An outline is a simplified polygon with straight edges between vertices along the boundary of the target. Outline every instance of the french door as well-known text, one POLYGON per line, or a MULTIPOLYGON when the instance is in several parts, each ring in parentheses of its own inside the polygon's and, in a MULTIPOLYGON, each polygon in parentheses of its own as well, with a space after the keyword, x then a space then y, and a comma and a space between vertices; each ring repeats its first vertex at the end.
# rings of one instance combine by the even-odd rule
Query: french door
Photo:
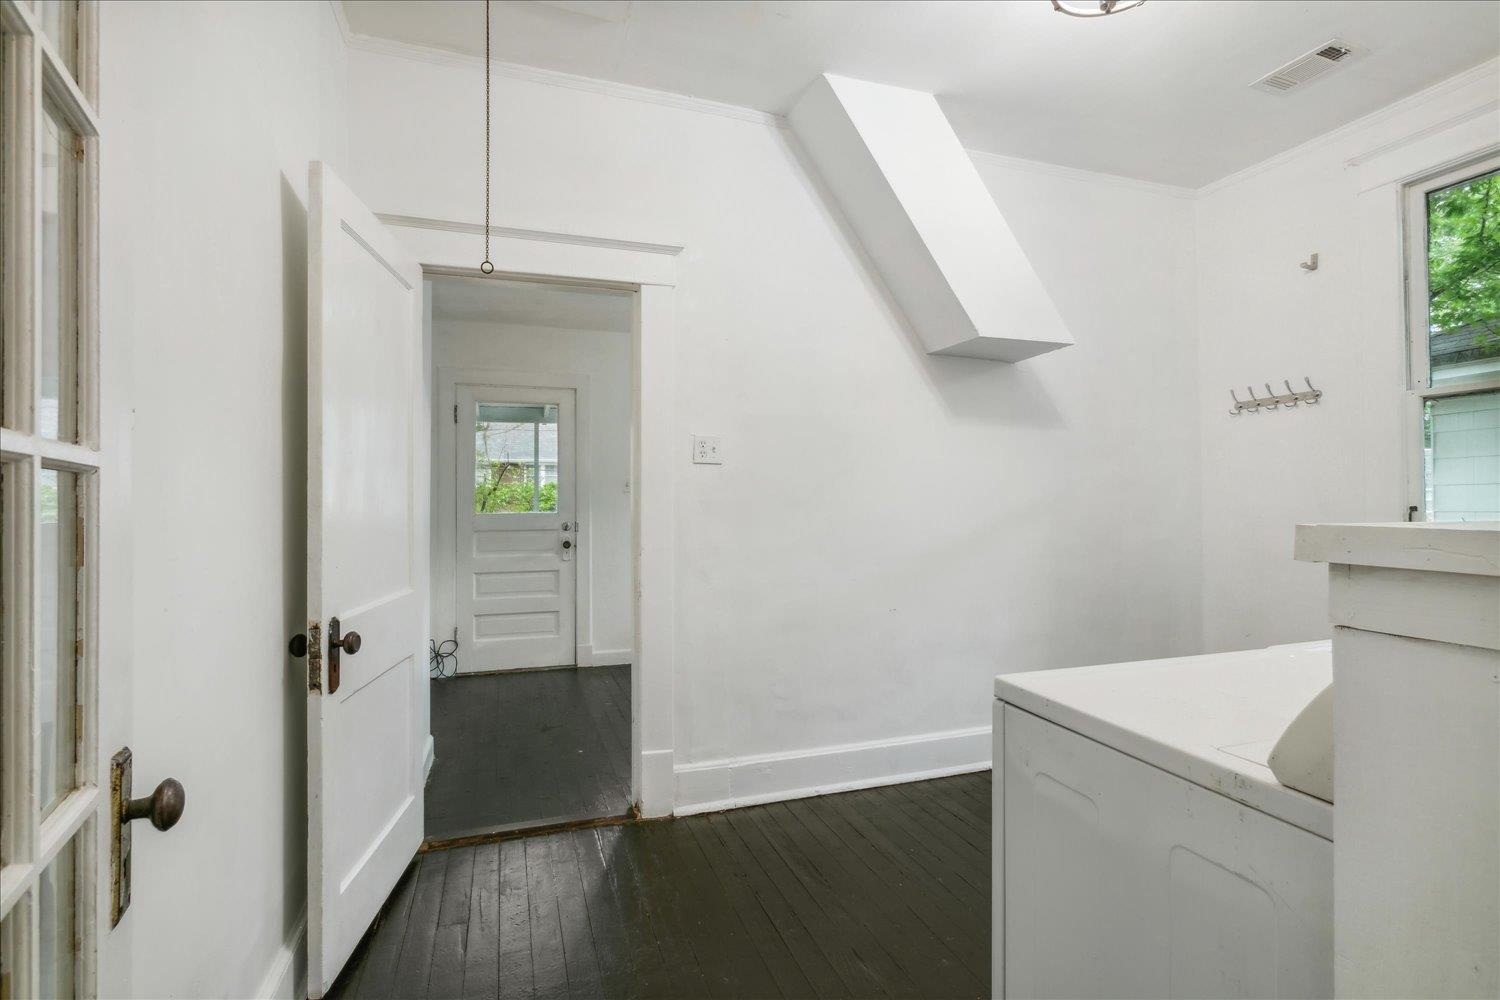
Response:
POLYGON ((99 833, 109 795, 101 794, 98 743, 98 579, 100 479, 114 473, 100 450, 96 256, 98 155, 96 6, 93 2, 0 0, 0 327, 4 337, 0 357, 0 997, 68 997, 94 994, 99 915, 99 833))

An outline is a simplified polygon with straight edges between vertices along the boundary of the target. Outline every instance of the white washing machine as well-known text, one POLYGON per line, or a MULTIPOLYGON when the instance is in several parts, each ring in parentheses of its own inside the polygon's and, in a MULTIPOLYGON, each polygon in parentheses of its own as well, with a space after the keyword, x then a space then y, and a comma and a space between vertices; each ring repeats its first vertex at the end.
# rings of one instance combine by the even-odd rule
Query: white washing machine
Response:
POLYGON ((1005 675, 996 678, 994 714, 994 994, 999 997, 1248 997, 1327 997, 1333 994, 1333 805, 1279 784, 1265 762, 1287 725, 1331 680, 1331 648, 1327 641, 1241 652, 1005 675))

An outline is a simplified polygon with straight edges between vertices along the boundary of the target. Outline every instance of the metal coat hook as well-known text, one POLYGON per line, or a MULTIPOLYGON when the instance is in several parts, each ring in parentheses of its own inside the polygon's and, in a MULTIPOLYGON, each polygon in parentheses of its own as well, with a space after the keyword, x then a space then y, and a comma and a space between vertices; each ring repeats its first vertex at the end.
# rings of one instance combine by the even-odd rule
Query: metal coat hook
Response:
POLYGON ((1234 416, 1246 412, 1257 412, 1262 409, 1294 408, 1300 403, 1317 404, 1323 393, 1310 383, 1310 378, 1303 377, 1308 389, 1302 390, 1293 389, 1288 379, 1282 379, 1287 391, 1284 395, 1274 392, 1269 383, 1265 383, 1266 398, 1257 396, 1253 387, 1247 386, 1248 400, 1240 400, 1233 389, 1229 390, 1234 405, 1229 412, 1234 416))
POLYGON ((1311 254, 1309 261, 1299 262, 1299 267, 1306 271, 1312 272, 1318 270, 1319 264, 1319 254, 1315 252, 1311 254))

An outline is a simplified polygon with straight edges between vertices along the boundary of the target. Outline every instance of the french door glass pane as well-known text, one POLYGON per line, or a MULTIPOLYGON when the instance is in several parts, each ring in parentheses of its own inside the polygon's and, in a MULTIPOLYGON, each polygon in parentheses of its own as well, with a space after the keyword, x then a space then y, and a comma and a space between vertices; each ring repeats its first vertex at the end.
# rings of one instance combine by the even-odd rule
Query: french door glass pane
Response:
POLYGON ((39 508, 41 590, 38 596, 41 616, 38 650, 40 665, 37 688, 39 715, 39 802, 44 818, 76 785, 76 729, 77 679, 80 642, 79 621, 79 504, 78 475, 69 471, 42 469, 39 508))
POLYGON ((37 0, 36 8, 43 30, 61 57, 68 70, 77 79, 78 0, 37 0))
POLYGON ((75 840, 67 843, 43 873, 38 886, 39 900, 39 950, 40 996, 47 998, 70 998, 76 996, 75 981, 77 929, 75 919, 76 882, 75 840))
POLYGON ((1428 246, 1427 250, 1429 351, 1431 378, 1433 384, 1500 375, 1500 171, 1494 171, 1427 193, 1428 246))
POLYGON ((1426 507, 1428 520, 1436 521, 1500 521, 1500 391, 1431 399, 1425 406, 1426 507))
POLYGON ((39 197, 42 203, 40 296, 42 313, 40 332, 41 377, 38 431, 42 436, 70 441, 77 440, 78 357, 79 351, 76 286, 77 280, 76 232, 77 222, 78 172, 74 151, 77 136, 49 110, 43 110, 42 157, 39 197))
POLYGON ((478 403, 475 430, 475 490, 474 509, 476 513, 556 512, 558 488, 558 404, 526 403, 478 403))

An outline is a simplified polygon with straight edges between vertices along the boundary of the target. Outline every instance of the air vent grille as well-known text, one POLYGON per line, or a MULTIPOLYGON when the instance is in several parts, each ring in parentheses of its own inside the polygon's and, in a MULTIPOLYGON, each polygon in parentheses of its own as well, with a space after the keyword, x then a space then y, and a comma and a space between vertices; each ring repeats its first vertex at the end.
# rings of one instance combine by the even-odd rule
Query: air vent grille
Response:
POLYGON ((1339 40, 1331 40, 1323 45, 1284 65, 1250 85, 1255 88, 1275 93, 1285 92, 1307 83, 1331 70, 1357 53, 1355 48, 1339 40))

